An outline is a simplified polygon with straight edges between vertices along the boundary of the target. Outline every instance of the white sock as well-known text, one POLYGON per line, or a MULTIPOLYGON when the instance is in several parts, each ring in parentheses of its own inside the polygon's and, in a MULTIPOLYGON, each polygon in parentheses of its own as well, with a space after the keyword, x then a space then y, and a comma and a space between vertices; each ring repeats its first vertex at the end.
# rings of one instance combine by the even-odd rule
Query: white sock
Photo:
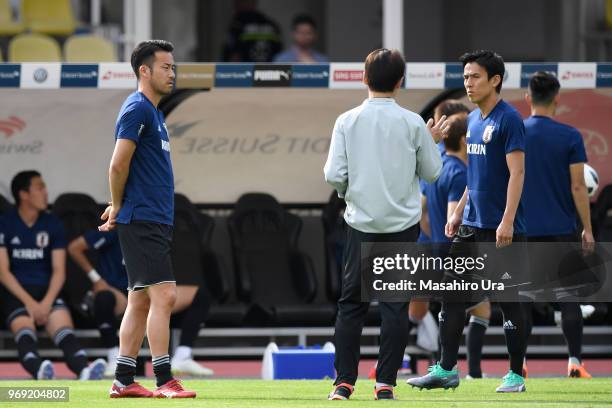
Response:
POLYGON ((581 366, 581 363, 579 359, 575 357, 569 357, 568 363, 570 364, 574 364, 578 366, 581 366))
POLYGON ((110 348, 107 353, 107 361, 110 363, 115 362, 116 364, 116 361, 119 355, 119 348, 117 347, 112 347, 114 348, 110 348))
POLYGON ((192 354, 192 350, 191 347, 183 346, 178 346, 175 351, 174 355, 172 359, 174 361, 182 361, 186 360, 191 359, 192 354))

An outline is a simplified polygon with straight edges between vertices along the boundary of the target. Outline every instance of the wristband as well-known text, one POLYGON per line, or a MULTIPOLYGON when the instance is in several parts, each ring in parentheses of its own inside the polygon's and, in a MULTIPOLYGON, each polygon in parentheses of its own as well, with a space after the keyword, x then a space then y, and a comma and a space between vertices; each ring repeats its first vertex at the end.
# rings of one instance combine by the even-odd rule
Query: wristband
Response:
POLYGON ((95 269, 92 269, 87 275, 89 279, 90 279, 92 283, 95 283, 102 279, 101 278, 101 277, 95 269))

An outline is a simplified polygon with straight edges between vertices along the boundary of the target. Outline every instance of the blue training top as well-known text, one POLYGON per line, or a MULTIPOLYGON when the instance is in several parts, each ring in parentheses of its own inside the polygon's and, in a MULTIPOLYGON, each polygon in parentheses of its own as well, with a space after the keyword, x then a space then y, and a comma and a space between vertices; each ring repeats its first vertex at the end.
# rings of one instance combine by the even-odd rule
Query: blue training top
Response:
MULTIPOLYGON (((476 109, 468 115, 468 131, 466 136, 468 152, 468 163, 467 178, 468 198, 463 217, 463 224, 484 229, 497 229, 502 220, 506 205, 507 191, 510 174, 506 160, 506 155, 517 150, 525 151, 525 131, 522 119, 517 111, 509 104, 504 101, 500 100, 486 118, 482 118, 480 109, 476 109)), ((519 200, 514 222, 514 234, 525 234, 525 223, 522 205, 519 200)))
POLYGON ((103 279, 112 286, 120 290, 125 290, 128 286, 127 274, 119 241, 117 231, 113 230, 109 232, 103 232, 96 230, 90 230, 83 235, 85 240, 90 248, 99 254, 99 263, 97 269, 103 279))
POLYGON ((461 159, 447 154, 443 156, 443 167, 440 177, 433 183, 427 185, 425 194, 427 198, 427 206, 429 217, 429 222, 432 236, 431 241, 435 243, 439 243, 450 242, 450 239, 446 237, 444 232, 447 219, 448 202, 460 200, 466 188, 467 167, 461 159))
POLYGON ((170 152, 169 136, 163 114, 140 92, 134 92, 126 100, 120 110, 116 124, 115 139, 128 139, 136 142, 136 148, 130 164, 129 175, 125 186, 123 202, 117 219, 117 223, 128 224, 132 221, 146 221, 163 224, 172 225, 174 214, 174 183, 170 152))
POLYGON ((66 248, 66 238, 64 228, 60 220, 52 214, 45 212, 41 212, 36 221, 31 227, 27 226, 19 215, 18 210, 14 209, 0 217, 0 247, 7 248, 11 271, 22 286, 30 285, 35 286, 48 286, 52 273, 52 250, 66 248))
POLYGON ((571 191, 571 179, 569 165, 588 162, 583 140, 579 132, 574 128, 544 116, 532 116, 524 121, 526 132, 526 149, 525 180, 522 198, 525 215, 528 236, 542 236, 570 234, 576 232, 576 210, 571 191))

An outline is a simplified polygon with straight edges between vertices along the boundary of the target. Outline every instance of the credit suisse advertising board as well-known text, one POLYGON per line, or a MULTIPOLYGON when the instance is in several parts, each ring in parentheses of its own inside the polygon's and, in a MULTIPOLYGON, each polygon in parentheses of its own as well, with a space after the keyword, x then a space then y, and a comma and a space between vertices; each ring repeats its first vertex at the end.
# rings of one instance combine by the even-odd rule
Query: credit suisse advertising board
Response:
MULTIPOLYGON (((338 115, 362 102, 366 97, 362 63, 333 63, 318 65, 178 64, 176 87, 180 89, 200 89, 208 91, 196 93, 179 104, 165 119, 170 133, 176 188, 197 203, 233 203, 243 193, 249 191, 267 191, 286 203, 319 203, 327 201, 332 189, 324 183, 322 168, 327 156, 332 127, 338 115)), ((51 202, 62 192, 86 192, 99 202, 108 201, 107 170, 113 147, 116 115, 125 97, 136 89, 136 78, 128 63, 81 64, 25 63, 21 64, 0 64, 0 194, 10 198, 10 180, 17 171, 36 168, 43 173, 49 187, 51 202)), ((599 173, 601 186, 612 184, 612 166, 608 151, 612 138, 612 122, 607 118, 612 110, 612 64, 578 63, 539 64, 507 63, 502 96, 517 107, 524 117, 529 113, 523 98, 529 77, 538 70, 553 72, 560 80, 563 91, 557 119, 578 128, 584 138, 590 163, 599 173)), ((400 105, 418 112, 444 89, 463 88, 462 65, 438 63, 407 63, 405 80, 396 100, 400 105)))

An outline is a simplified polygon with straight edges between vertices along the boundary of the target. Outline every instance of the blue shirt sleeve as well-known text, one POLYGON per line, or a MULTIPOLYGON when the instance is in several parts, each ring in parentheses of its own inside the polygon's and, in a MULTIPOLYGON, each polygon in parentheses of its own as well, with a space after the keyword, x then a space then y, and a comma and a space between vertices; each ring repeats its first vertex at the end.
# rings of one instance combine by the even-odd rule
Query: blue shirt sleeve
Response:
POLYGON ((422 195, 426 195, 426 192, 428 183, 421 179, 422 180, 419 180, 420 191, 422 195))
POLYGON ((83 234, 83 238, 84 238, 87 244, 90 249, 97 250, 106 244, 106 239, 101 231, 95 230, 89 230, 83 234))
POLYGON ((453 176, 450 182, 447 202, 455 201, 460 201, 465 191, 467 183, 467 172, 463 171, 457 171, 453 176))
POLYGON ((587 158, 584 143, 582 137, 579 132, 575 130, 572 136, 572 142, 570 150, 569 161, 570 164, 583 163, 587 163, 587 158))
POLYGON ((50 247, 52 250, 57 249, 65 249, 67 245, 67 241, 64 227, 59 219, 54 219, 50 233, 51 233, 50 242, 50 247))
POLYGON ((134 103, 126 108, 119 120, 117 128, 116 137, 118 139, 128 139, 138 143, 141 134, 147 122, 147 110, 142 103, 134 103))
POLYGON ((523 120, 516 114, 506 114, 502 129, 500 129, 503 133, 506 154, 510 153, 516 150, 525 151, 525 130, 523 120))

